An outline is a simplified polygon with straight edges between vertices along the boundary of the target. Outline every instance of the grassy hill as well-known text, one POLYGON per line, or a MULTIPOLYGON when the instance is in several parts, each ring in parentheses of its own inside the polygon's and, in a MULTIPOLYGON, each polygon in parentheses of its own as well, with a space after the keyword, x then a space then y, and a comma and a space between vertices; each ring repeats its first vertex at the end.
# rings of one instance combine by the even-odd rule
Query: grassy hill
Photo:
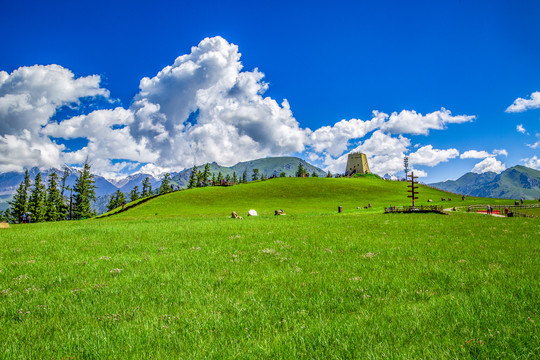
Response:
MULTIPOLYGON (((122 218, 177 217, 218 217, 229 216, 233 210, 244 216, 250 208, 257 210, 260 215, 273 215, 275 210, 282 209, 290 215, 336 213, 338 206, 343 206, 344 211, 360 212, 356 207, 364 207, 371 203, 372 207, 369 212, 381 212, 385 206, 411 205, 407 197, 407 183, 383 180, 373 176, 357 178, 278 178, 229 187, 219 187, 199 188, 171 193, 157 198, 118 216, 122 218)), ((420 185, 418 205, 443 205, 449 207, 478 203, 486 203, 486 199, 470 198, 463 202, 460 197, 437 189, 420 185), (441 201, 442 198, 453 198, 453 201, 441 201), (434 201, 428 203, 428 198, 434 201)), ((490 203, 506 203, 509 201, 493 200, 490 203)))
MULTIPOLYGON (((539 219, 495 217, 455 212, 450 216, 431 214, 381 214, 383 206, 406 204, 404 183, 365 177, 354 179, 276 179, 236 186, 195 189, 166 194, 113 217, 70 222, 17 225, 0 230, 0 352, 4 358, 221 358, 322 358, 455 358, 537 358, 540 340, 537 324, 540 306, 539 219), (263 215, 236 220, 229 218, 232 209, 244 215, 252 207, 263 215), (271 216, 277 208, 284 208, 288 216, 271 216), (372 202, 371 210, 355 208, 372 202), (339 204, 346 212, 337 214, 339 204)), ((484 199, 469 198, 465 201, 440 202, 440 198, 452 196, 435 189, 420 187, 420 203, 431 197, 436 202, 452 205, 488 202, 484 199)))

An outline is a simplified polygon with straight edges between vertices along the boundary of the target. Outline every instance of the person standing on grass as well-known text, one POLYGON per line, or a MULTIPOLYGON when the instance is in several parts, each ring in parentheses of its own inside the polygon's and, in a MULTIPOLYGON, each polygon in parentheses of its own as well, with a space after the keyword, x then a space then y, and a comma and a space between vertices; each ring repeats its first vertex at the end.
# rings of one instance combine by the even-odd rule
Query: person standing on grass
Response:
POLYGON ((27 220, 27 218, 26 214, 23 214, 22 217, 22 223, 25 224, 27 220))

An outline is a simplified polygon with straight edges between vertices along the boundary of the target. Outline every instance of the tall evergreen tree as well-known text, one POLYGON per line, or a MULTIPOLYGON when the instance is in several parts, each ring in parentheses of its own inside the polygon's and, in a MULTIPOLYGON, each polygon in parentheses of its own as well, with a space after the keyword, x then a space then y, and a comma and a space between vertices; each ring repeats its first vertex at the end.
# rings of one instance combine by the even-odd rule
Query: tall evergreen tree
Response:
POLYGON ((329 170, 326 177, 329 178, 333 177, 332 176, 332 174, 329 170))
POLYGON ((115 209, 123 205, 126 201, 125 194, 118 189, 112 196, 107 206, 107 210, 110 211, 115 209))
POLYGON ((233 172, 233 175, 232 180, 234 184, 237 184, 238 182, 238 178, 236 172, 233 172))
POLYGON ((216 181, 216 177, 214 173, 212 173, 212 184, 215 185, 216 181))
POLYGON ((242 183, 244 183, 244 184, 248 182, 247 177, 247 169, 245 169, 242 176, 242 183))
POLYGON ((76 180, 73 190, 75 192, 73 214, 74 219, 80 219, 92 217, 94 213, 91 209, 91 201, 96 200, 95 189, 96 189, 94 175, 90 171, 91 167, 86 160, 83 166, 83 169, 78 171, 79 175, 76 180))
POLYGON ((209 163, 206 163, 203 174, 202 175, 202 180, 207 186, 207 183, 210 179, 210 168, 209 163))
POLYGON ((45 186, 41 180, 41 174, 38 172, 34 180, 34 185, 29 198, 28 205, 28 210, 31 214, 32 222, 41 222, 45 220, 45 215, 46 211, 45 206, 45 186))
POLYGON ((296 173, 296 177, 304 177, 306 175, 306 171, 302 165, 303 164, 299 163, 298 168, 296 173))
POLYGON ((318 175, 314 170, 311 176, 314 177, 318 177, 318 175))
POLYGON ((160 194, 164 194, 172 191, 171 184, 170 185, 171 178, 169 173, 166 173, 163 178, 160 187, 159 192, 160 194))
POLYGON ((195 164, 190 175, 188 182, 188 190, 197 186, 197 167, 195 164))
POLYGON ((61 196, 60 191, 58 188, 58 175, 53 171, 49 176, 48 181, 48 185, 46 193, 45 208, 45 221, 55 221, 62 220, 63 216, 62 211, 63 200, 61 196))
POLYGON ((139 193, 138 186, 135 186, 130 192, 129 197, 129 201, 131 202, 136 200, 139 199, 139 193))
POLYGON ((60 220, 62 220, 66 219, 70 209, 69 206, 69 201, 65 201, 65 196, 68 196, 65 194, 65 190, 70 190, 70 188, 66 183, 68 178, 70 174, 69 169, 65 166, 64 172, 60 180, 60 202, 57 207, 57 208, 59 212, 59 216, 60 220))
POLYGON ((223 176, 221 172, 219 172, 217 177, 217 181, 220 185, 223 180, 223 176))
POLYGON ((225 180, 228 184, 229 183, 231 182, 231 178, 229 174, 227 174, 225 178, 225 180))
POLYGON ((142 186, 142 190, 141 197, 143 198, 152 194, 152 189, 149 177, 146 177, 143 181, 142 186))
POLYGON ((24 178, 16 192, 13 199, 9 204, 10 206, 9 211, 9 215, 15 222, 22 223, 23 214, 28 211, 28 191, 30 187, 30 178, 28 170, 26 168, 24 178))
POLYGON ((253 169, 252 180, 254 181, 259 179, 259 169, 253 169))

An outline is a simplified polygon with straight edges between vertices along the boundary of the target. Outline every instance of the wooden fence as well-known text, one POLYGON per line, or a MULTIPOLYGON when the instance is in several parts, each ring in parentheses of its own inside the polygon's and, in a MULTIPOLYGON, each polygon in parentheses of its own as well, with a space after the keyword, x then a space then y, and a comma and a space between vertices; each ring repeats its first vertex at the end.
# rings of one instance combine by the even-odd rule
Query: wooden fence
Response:
POLYGON ((385 213, 421 213, 434 212, 443 214, 447 214, 443 211, 443 206, 431 205, 422 205, 418 206, 405 206, 391 207, 385 208, 385 213))
MULTIPOLYGON (((528 204, 520 205, 522 204, 518 205, 492 205, 490 206, 494 209, 504 209, 508 208, 509 210, 522 209, 536 208, 540 207, 540 204, 528 204)), ((479 210, 486 210, 489 205, 490 204, 486 204, 482 205, 472 205, 468 206, 468 212, 479 210)))

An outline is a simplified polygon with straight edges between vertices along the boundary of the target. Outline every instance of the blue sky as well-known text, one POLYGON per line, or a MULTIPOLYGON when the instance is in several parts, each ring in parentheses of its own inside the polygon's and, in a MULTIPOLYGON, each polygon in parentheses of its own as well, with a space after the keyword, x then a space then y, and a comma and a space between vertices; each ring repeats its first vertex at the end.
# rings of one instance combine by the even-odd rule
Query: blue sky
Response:
POLYGON ((540 94, 537 102, 533 95, 540 90, 540 3, 536 1, 335 1, 274 1, 263 4, 251 1, 91 2, 2 2, 0 20, 3 47, 0 53, 0 71, 5 71, 3 87, 0 81, 0 172, 31 166, 51 166, 61 162, 76 163, 87 156, 94 162, 96 171, 111 178, 142 169, 148 171, 173 170, 208 161, 228 164, 264 156, 298 155, 322 167, 338 172, 343 166, 344 156, 350 150, 366 151, 376 171, 400 176, 402 154, 409 154, 414 168, 429 182, 456 178, 469 171, 501 170, 521 163, 540 169, 540 94), (182 55, 193 56, 185 62, 195 62, 192 47, 199 47, 201 52, 229 54, 227 65, 214 63, 189 79, 157 75, 182 55), (36 113, 14 112, 14 95, 32 98, 24 105, 36 113), (527 101, 514 112, 505 112, 519 97, 527 101), (199 44, 205 39, 218 39, 205 48, 199 44), (153 80, 143 89, 140 85, 145 76, 153 80), (373 111, 386 114, 374 123, 373 111), (33 68, 53 64, 62 68, 33 68), (225 137, 222 142, 215 142, 216 135, 225 137))

